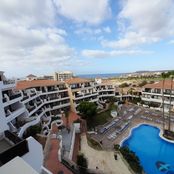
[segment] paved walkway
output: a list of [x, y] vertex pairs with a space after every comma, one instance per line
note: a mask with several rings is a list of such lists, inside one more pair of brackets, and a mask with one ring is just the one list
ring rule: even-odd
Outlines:
[[[58, 154], [59, 144], [59, 140], [56, 138], [52, 138], [50, 141], [50, 150], [48, 154], [47, 159], [46, 158], [44, 166], [54, 174], [58, 174], [59, 171], [62, 171], [66, 174], [72, 174], [72, 172], [67, 169], [58, 159]], [[52, 132], [50, 133], [55, 134], [58, 132], [58, 129], [55, 123], [54, 125], [53, 123]]]
[[131, 174], [131, 172], [130, 172], [125, 164], [122, 160], [120, 156], [118, 154], [118, 160], [115, 160], [114, 157], [114, 152], [108, 151], [98, 151], [94, 149], [89, 146], [88, 147], [86, 136], [84, 135], [82, 136], [81, 137], [81, 152], [87, 157], [88, 161], [88, 167], [92, 169], [96, 169], [96, 166], [101, 170], [108, 174]]
[[[72, 174], [72, 172], [63, 165], [58, 159], [58, 155], [59, 144], [59, 140], [56, 138], [52, 138], [50, 141], [50, 149], [48, 153], [46, 160], [45, 158], [45, 162], [44, 166], [54, 174], [58, 174], [59, 171], [63, 171], [66, 174]], [[80, 118], [76, 113], [72, 112], [69, 113], [68, 122], [67, 121], [65, 117], [62, 117], [62, 119], [64, 123], [65, 126], [67, 126], [66, 124], [68, 123], [70, 125], [76, 120], [79, 118]], [[79, 147], [78, 149], [79, 143], [77, 142], [76, 141], [75, 146], [76, 148], [73, 154], [73, 160], [76, 161], [76, 156], [78, 152]], [[58, 130], [59, 131], [56, 125], [57, 124], [53, 124], [51, 132], [51, 134], [57, 134]], [[76, 138], [79, 139], [79, 137]]]

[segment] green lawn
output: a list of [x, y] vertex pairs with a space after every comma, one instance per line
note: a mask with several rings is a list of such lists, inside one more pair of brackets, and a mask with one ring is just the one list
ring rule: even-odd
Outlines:
[[111, 105], [110, 105], [108, 110], [104, 112], [97, 114], [94, 119], [92, 123], [91, 121], [89, 128], [99, 126], [97, 125], [102, 125], [106, 123], [107, 122], [112, 119], [111, 114], [110, 116], [111, 110], [116, 110], [117, 109], [115, 105], [113, 104]]

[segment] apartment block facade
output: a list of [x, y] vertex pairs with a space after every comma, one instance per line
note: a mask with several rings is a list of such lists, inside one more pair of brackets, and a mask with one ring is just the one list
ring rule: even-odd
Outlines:
[[[163, 82], [162, 81], [152, 84], [148, 84], [143, 87], [142, 91], [142, 95], [141, 97], [143, 101], [147, 104], [151, 104], [157, 107], [161, 108], [162, 106], [162, 100], [163, 86]], [[164, 87], [164, 103], [165, 111], [167, 111], [169, 110], [170, 102], [170, 97], [171, 85], [171, 81], [169, 80], [165, 80]], [[172, 109], [174, 109], [174, 89], [172, 89], [171, 98]], [[173, 81], [173, 85], [174, 87], [174, 83]]]

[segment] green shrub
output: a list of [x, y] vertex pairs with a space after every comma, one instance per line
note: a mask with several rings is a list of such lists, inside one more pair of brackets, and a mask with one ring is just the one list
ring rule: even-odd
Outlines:
[[139, 173], [142, 174], [143, 170], [143, 169], [140, 163], [139, 159], [133, 151], [129, 150], [129, 148], [127, 147], [120, 147], [120, 151], [123, 156], [130, 166], [135, 173]]

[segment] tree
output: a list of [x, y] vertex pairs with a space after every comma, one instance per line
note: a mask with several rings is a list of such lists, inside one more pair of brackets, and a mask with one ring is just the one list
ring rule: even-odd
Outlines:
[[117, 98], [115, 97], [109, 97], [109, 99], [108, 99], [110, 103], [113, 103], [117, 101]]
[[80, 153], [82, 154], [77, 155], [77, 165], [79, 166], [79, 170], [80, 174], [86, 174], [87, 173], [88, 163], [87, 159], [85, 158], [84, 154]]
[[173, 84], [173, 80], [174, 76], [172, 75], [170, 75], [171, 81], [170, 95], [170, 99], [169, 110], [168, 125], [168, 129], [170, 132], [171, 126], [171, 119], [170, 121], [171, 113], [171, 106], [172, 96]]
[[139, 159], [133, 151], [132, 151], [127, 147], [120, 147], [119, 149], [121, 153], [128, 163], [134, 172], [137, 173], [141, 174], [143, 170], [143, 169], [142, 167]]
[[162, 73], [161, 76], [163, 80], [162, 83], [162, 107], [163, 111], [162, 109], [163, 117], [163, 132], [165, 128], [165, 122], [164, 109], [164, 88], [165, 80], [168, 76], [168, 73]]
[[148, 83], [146, 82], [148, 81], [144, 80], [139, 84], [139, 87], [142, 87]]
[[82, 118], [88, 121], [94, 120], [93, 119], [97, 112], [97, 108], [96, 104], [91, 102], [83, 101], [83, 103], [82, 101], [78, 107], [78, 111], [82, 114]]
[[119, 85], [119, 88], [123, 88], [131, 86], [127, 83], [123, 83]]

